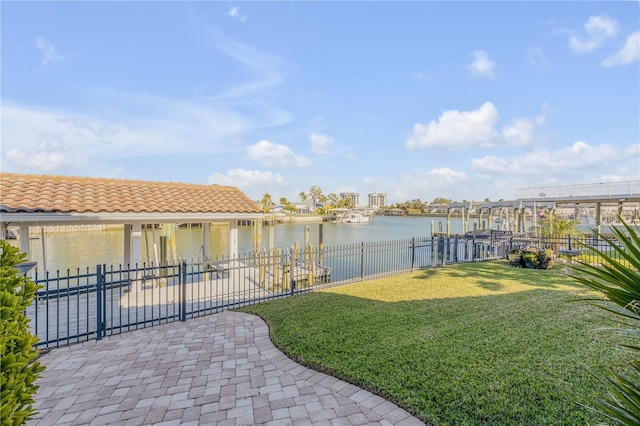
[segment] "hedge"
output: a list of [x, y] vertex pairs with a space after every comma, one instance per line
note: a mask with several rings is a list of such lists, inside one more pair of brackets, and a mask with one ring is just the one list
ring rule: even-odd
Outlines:
[[24, 314], [24, 310], [31, 304], [36, 292], [41, 286], [37, 286], [32, 280], [21, 275], [15, 266], [25, 261], [26, 255], [4, 240], [0, 240], [0, 297], [1, 301], [0, 320], [0, 413], [3, 425], [21, 425], [26, 423], [36, 412], [32, 405], [34, 401], [33, 397], [39, 387], [35, 383], [44, 369], [37, 360], [38, 352], [35, 346], [38, 339], [29, 332], [29, 320]]

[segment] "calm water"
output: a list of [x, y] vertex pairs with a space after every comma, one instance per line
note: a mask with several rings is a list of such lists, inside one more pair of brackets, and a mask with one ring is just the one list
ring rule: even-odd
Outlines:
[[[51, 271], [91, 267], [92, 271], [97, 264], [118, 265], [123, 262], [123, 230], [108, 230], [64, 233], [56, 234], [45, 234], [45, 248], [46, 270]], [[363, 242], [395, 240], [416, 237], [431, 236], [431, 224], [433, 220], [435, 231], [446, 230], [446, 218], [426, 217], [392, 217], [376, 216], [375, 221], [359, 224], [323, 224], [323, 242], [325, 246], [333, 246]], [[283, 224], [274, 226], [274, 247], [291, 247], [296, 241], [303, 245], [305, 236], [305, 227], [309, 228], [309, 243], [317, 247], [319, 238], [319, 224]], [[176, 231], [176, 254], [178, 258], [196, 260], [202, 256], [202, 228], [181, 228]], [[212, 226], [209, 240], [211, 257], [227, 254], [229, 249], [228, 226]], [[155, 261], [154, 238], [158, 243], [161, 230], [143, 230], [142, 241], [142, 255], [145, 260]], [[253, 249], [253, 227], [239, 227], [239, 249], [241, 253]], [[39, 238], [30, 240], [31, 260], [38, 262], [38, 270], [44, 270], [42, 251], [42, 242]], [[460, 218], [451, 218], [451, 233], [462, 233], [462, 222]], [[269, 247], [269, 229], [264, 226], [262, 236], [262, 247]], [[10, 240], [13, 245], [19, 246], [19, 240]]]

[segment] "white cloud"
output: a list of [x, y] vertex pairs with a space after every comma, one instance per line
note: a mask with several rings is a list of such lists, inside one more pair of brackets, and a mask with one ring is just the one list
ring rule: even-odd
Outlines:
[[601, 15], [599, 16], [591, 16], [585, 24], [584, 26], [587, 31], [590, 35], [594, 35], [601, 34], [605, 37], [616, 37], [619, 28], [616, 20], [606, 15]]
[[283, 176], [270, 171], [248, 170], [240, 168], [228, 170], [226, 174], [222, 174], [217, 172], [210, 174], [207, 181], [211, 184], [228, 185], [242, 187], [250, 186], [255, 184], [268, 182], [280, 185], [284, 184], [285, 180]]
[[523, 119], [514, 119], [509, 126], [505, 126], [502, 131], [503, 138], [509, 143], [515, 145], [526, 145], [530, 142], [534, 124], [531, 120]]
[[288, 146], [277, 144], [266, 140], [262, 140], [257, 143], [246, 148], [248, 158], [268, 167], [292, 168], [307, 167], [313, 165], [307, 157], [296, 155]]
[[260, 199], [265, 193], [269, 193], [275, 197], [279, 194], [285, 193], [287, 186], [285, 179], [282, 175], [273, 173], [270, 171], [248, 170], [240, 168], [227, 170], [226, 174], [215, 172], [208, 176], [208, 183], [211, 184], [225, 185], [237, 187], [254, 200]]
[[472, 167], [474, 171], [496, 175], [552, 175], [559, 173], [582, 171], [587, 171], [591, 172], [595, 169], [606, 168], [607, 162], [620, 160], [625, 158], [623, 152], [607, 144], [603, 144], [599, 146], [591, 146], [581, 140], [568, 147], [557, 151], [536, 150], [514, 158], [505, 158], [489, 155], [472, 161]]
[[419, 80], [431, 81], [432, 79], [433, 78], [429, 75], [423, 72], [415, 72], [413, 76], [414, 79]]
[[468, 67], [474, 76], [479, 77], [485, 77], [492, 78], [494, 75], [495, 62], [490, 59], [488, 53], [482, 50], [478, 50], [473, 52], [470, 56], [473, 60], [471, 64]]
[[591, 16], [584, 25], [587, 34], [586, 38], [579, 37], [574, 35], [569, 38], [569, 48], [575, 53], [587, 53], [598, 49], [606, 39], [613, 38], [617, 36], [619, 28], [616, 20], [606, 15], [601, 15], [597, 16]]
[[541, 48], [537, 46], [531, 46], [527, 53], [527, 57], [528, 61], [531, 65], [535, 65], [545, 67], [549, 64]]
[[230, 85], [220, 92], [216, 92], [215, 85], [205, 83], [196, 84], [193, 93], [207, 101], [221, 105], [233, 106], [237, 110], [251, 116], [253, 120], [262, 119], [262, 126], [275, 126], [284, 124], [293, 120], [294, 116], [291, 112], [271, 104], [265, 95], [285, 82], [284, 74], [281, 69], [288, 67], [288, 63], [280, 57], [269, 52], [244, 43], [239, 42], [229, 37], [216, 33], [215, 40], [216, 49], [243, 67], [242, 71], [236, 77], [239, 82]]
[[241, 15], [237, 6], [234, 6], [229, 10], [228, 15], [237, 19], [241, 22], [245, 22], [247, 18], [247, 16], [245, 15]]
[[317, 133], [313, 133], [308, 136], [311, 142], [311, 148], [313, 153], [320, 155], [324, 155], [330, 152], [333, 146], [334, 141], [331, 137], [321, 134]]
[[458, 172], [453, 170], [449, 168], [439, 168], [428, 172], [429, 179], [432, 181], [434, 178], [437, 182], [444, 183], [451, 183], [459, 181], [466, 180], [468, 176], [463, 172]]
[[233, 87], [215, 98], [223, 99], [236, 99], [256, 95], [281, 84], [284, 82], [284, 78], [278, 70], [282, 61], [278, 57], [250, 46], [225, 37], [220, 41], [218, 46], [219, 50], [226, 54], [230, 57], [244, 65], [254, 72], [255, 76], [253, 80], [243, 83]]
[[[212, 109], [206, 106], [153, 97], [146, 99], [119, 99], [118, 107], [125, 111], [135, 107], [145, 111], [153, 118], [138, 117], [134, 120], [114, 117], [107, 119], [73, 111], [44, 109], [15, 105], [7, 102], [3, 103], [0, 124], [2, 128], [2, 170], [32, 173], [56, 171], [69, 172], [65, 168], [74, 167], [74, 173], [93, 176], [98, 165], [113, 159], [153, 155], [172, 155], [190, 151], [206, 154], [228, 151], [229, 141], [236, 137], [246, 129], [243, 119], [232, 113]], [[37, 159], [50, 158], [51, 162], [30, 160], [29, 158]]]
[[498, 119], [498, 111], [491, 102], [485, 102], [480, 109], [466, 112], [460, 112], [456, 110], [445, 111], [437, 121], [431, 121], [429, 125], [415, 124], [413, 130], [406, 142], [407, 149], [442, 147], [446, 147], [452, 150], [470, 148], [487, 148], [505, 144], [513, 146], [526, 146], [532, 142], [535, 128], [544, 124], [546, 120], [545, 113], [533, 118], [514, 118], [508, 125], [504, 126], [500, 134], [494, 130], [494, 126]]
[[576, 53], [587, 53], [597, 49], [601, 46], [597, 41], [589, 39], [585, 40], [582, 40], [575, 36], [571, 36], [569, 40], [569, 46], [572, 51]]
[[443, 147], [453, 150], [479, 146], [484, 147], [493, 146], [498, 135], [493, 127], [498, 119], [498, 111], [491, 102], [485, 102], [478, 110], [462, 112], [455, 110], [449, 110], [444, 112], [437, 121], [432, 121], [427, 125], [418, 123], [414, 125], [413, 130], [406, 142], [406, 147], [409, 149]]
[[63, 56], [59, 54], [51, 43], [43, 38], [37, 38], [35, 45], [35, 47], [39, 49], [43, 53], [42, 64], [45, 65], [54, 62], [58, 62], [64, 60]]
[[470, 182], [466, 173], [446, 167], [427, 170], [410, 171], [390, 180], [386, 179], [384, 186], [375, 189], [387, 193], [389, 203], [406, 201], [406, 200], [419, 198], [424, 201], [430, 201], [437, 197], [445, 197], [460, 200], [464, 198], [469, 198], [470, 194], [476, 189], [473, 186], [475, 182]]
[[610, 67], [624, 65], [640, 60], [640, 31], [636, 31], [628, 36], [623, 48], [611, 56], [601, 62], [600, 65], [604, 67]]
[[50, 152], [42, 151], [34, 153], [13, 149], [6, 151], [6, 158], [17, 170], [36, 170], [45, 172], [49, 172], [66, 168], [72, 166], [72, 161], [63, 154], [59, 152]]

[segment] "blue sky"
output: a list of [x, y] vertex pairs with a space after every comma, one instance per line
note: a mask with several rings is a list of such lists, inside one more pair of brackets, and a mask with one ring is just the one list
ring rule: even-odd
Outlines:
[[419, 198], [428, 202], [440, 196], [457, 200], [512, 199], [516, 188], [640, 179], [640, 2], [5, 2], [1, 6], [1, 171], [234, 185], [256, 200], [266, 193], [296, 201], [298, 193], [318, 184], [325, 194], [356, 191], [366, 203], [368, 192], [385, 192], [390, 203]]

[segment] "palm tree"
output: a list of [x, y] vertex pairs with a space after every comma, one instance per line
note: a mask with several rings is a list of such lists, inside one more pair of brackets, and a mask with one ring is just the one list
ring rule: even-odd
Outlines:
[[[579, 265], [573, 268], [580, 274], [570, 276], [575, 280], [603, 294], [607, 300], [592, 301], [595, 305], [619, 315], [623, 318], [626, 329], [615, 328], [616, 331], [622, 331], [630, 337], [630, 343], [620, 345], [634, 356], [628, 365], [630, 370], [621, 373], [606, 369], [603, 374], [595, 375], [608, 389], [607, 396], [590, 398], [591, 405], [610, 420], [622, 425], [640, 425], [640, 305], [640, 237], [636, 231], [621, 218], [619, 218], [625, 229], [612, 228], [613, 237], [598, 234], [599, 238], [610, 245], [611, 251], [603, 251], [591, 246], [585, 246], [587, 250], [601, 258], [601, 266], [592, 265], [584, 261], [578, 261]], [[620, 259], [614, 258], [616, 254]]]
[[551, 210], [540, 222], [539, 226], [541, 235], [545, 237], [561, 237], [579, 234], [579, 231], [576, 230], [576, 226], [580, 223], [578, 220], [569, 220], [557, 215]]
[[310, 188], [309, 192], [309, 196], [312, 198], [313, 202], [313, 207], [315, 210], [317, 200], [322, 196], [322, 191], [320, 187], [316, 185], [315, 185]]
[[265, 193], [261, 201], [262, 206], [266, 213], [270, 212], [270, 208], [274, 205], [271, 194], [267, 193]]
[[308, 199], [307, 195], [304, 191], [301, 191], [298, 195], [303, 203], [304, 202]]
[[328, 196], [328, 198], [330, 202], [333, 206], [336, 206], [339, 200], [339, 199], [338, 195], [334, 193], [330, 193]]

